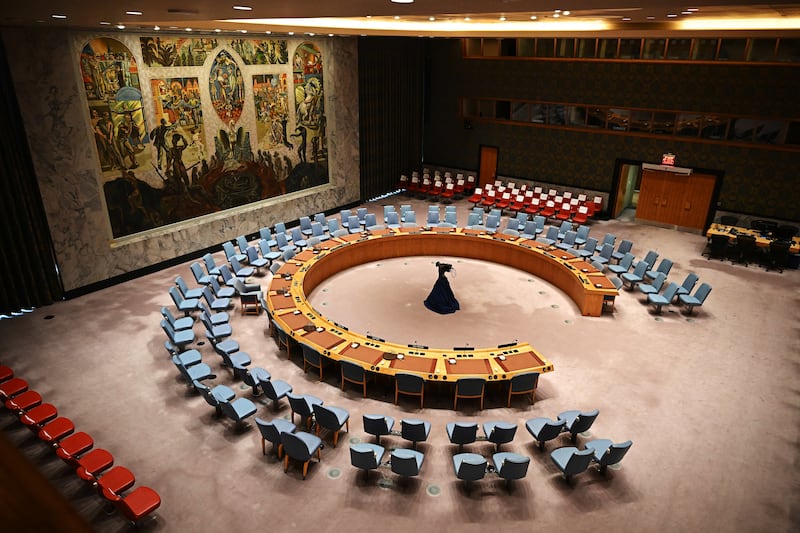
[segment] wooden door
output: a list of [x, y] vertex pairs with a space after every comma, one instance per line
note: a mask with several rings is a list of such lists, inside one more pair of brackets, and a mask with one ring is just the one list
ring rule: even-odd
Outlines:
[[478, 182], [480, 187], [484, 187], [488, 182], [493, 184], [496, 178], [498, 157], [500, 148], [492, 146], [481, 145], [479, 155], [479, 169]]
[[658, 215], [662, 199], [662, 192], [664, 183], [662, 173], [655, 170], [643, 169], [639, 195], [636, 213], [636, 219], [659, 221]]
[[707, 174], [693, 174], [688, 177], [682, 200], [681, 211], [678, 224], [683, 227], [703, 230], [711, 204], [716, 183], [716, 176]]

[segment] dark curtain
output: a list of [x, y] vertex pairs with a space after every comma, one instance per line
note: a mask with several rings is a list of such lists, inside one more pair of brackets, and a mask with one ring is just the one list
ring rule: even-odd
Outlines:
[[425, 51], [423, 39], [413, 38], [376, 37], [361, 37], [359, 41], [358, 53], [359, 61], [359, 97], [361, 200], [365, 201], [390, 191], [396, 187], [401, 174], [409, 174], [414, 170], [418, 170], [422, 160], [422, 148]]
[[2, 213], [0, 224], [0, 241], [2, 248], [0, 255], [0, 314], [7, 314], [23, 309], [43, 306], [61, 298], [63, 291], [58, 273], [48, 226], [33, 166], [22, 119], [12, 81], [4, 43], [0, 39], [0, 209]]

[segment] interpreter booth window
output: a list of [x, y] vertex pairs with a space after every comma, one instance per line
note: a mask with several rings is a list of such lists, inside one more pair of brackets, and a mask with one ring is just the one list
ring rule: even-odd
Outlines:
[[480, 100], [480, 104], [479, 117], [488, 118], [495, 118], [495, 101], [491, 100]]
[[692, 40], [687, 38], [679, 39], [672, 39], [668, 39], [666, 59], [671, 60], [688, 60], [690, 56]]
[[495, 102], [495, 118], [501, 120], [510, 120], [510, 113], [511, 105], [510, 101], [499, 100]]
[[586, 123], [586, 116], [587, 112], [585, 107], [573, 106], [565, 106], [565, 114], [566, 120], [568, 125], [572, 126], [581, 127], [585, 127]]
[[598, 44], [598, 50], [597, 57], [600, 58], [612, 59], [617, 57], [617, 55], [619, 44], [619, 40], [617, 39], [603, 38], [605, 39], [599, 39]]
[[643, 59], [662, 59], [664, 58], [666, 43], [666, 39], [660, 38], [662, 39], [645, 39], [644, 44]]
[[497, 39], [483, 39], [483, 56], [490, 57], [495, 57], [500, 56], [500, 41]]
[[565, 58], [570, 58], [574, 57], [575, 43], [575, 38], [558, 38], [556, 41], [556, 57]]
[[588, 109], [587, 126], [595, 128], [605, 128], [606, 124], [606, 119], [608, 111], [604, 108], [593, 107]]
[[474, 99], [462, 99], [462, 111], [464, 117], [474, 117], [479, 116], [480, 109], [479, 106], [479, 101]]
[[520, 57], [535, 57], [535, 47], [536, 41], [532, 38], [521, 38], [518, 40], [518, 44], [517, 55]]
[[537, 44], [536, 57], [542, 57], [549, 58], [554, 57], [554, 46], [555, 39], [551, 38], [539, 38], [537, 40]]
[[787, 131], [785, 140], [785, 144], [790, 145], [800, 146], [800, 121], [794, 121], [789, 123]]
[[580, 58], [594, 58], [596, 54], [597, 43], [597, 39], [593, 38], [582, 38], [578, 39], [576, 52], [576, 56]]
[[511, 107], [511, 120], [518, 122], [528, 122], [530, 118], [530, 104], [526, 102], [512, 102]]
[[718, 60], [723, 61], [743, 61], [746, 59], [747, 39], [737, 39], [727, 38], [721, 40], [718, 56]]
[[565, 106], [556, 104], [552, 104], [548, 106], [548, 124], [553, 125], [564, 125], [566, 122], [565, 110]]
[[754, 141], [758, 143], [775, 144], [785, 144], [786, 133], [789, 125], [784, 121], [780, 120], [758, 120], [754, 129], [755, 137]]
[[719, 39], [694, 39], [694, 47], [692, 51], [692, 59], [702, 61], [712, 61], [716, 59], [719, 43]]
[[665, 112], [655, 112], [653, 118], [652, 124], [650, 132], [656, 134], [671, 135], [674, 133], [675, 129], [676, 118], [675, 113]]
[[777, 39], [773, 38], [766, 39], [762, 38], [751, 39], [749, 54], [748, 60], [753, 61], [774, 61], [777, 45]]
[[676, 123], [676, 135], [686, 137], [698, 137], [703, 120], [702, 115], [696, 114], [679, 114]]
[[728, 124], [728, 120], [724, 117], [709, 115], [703, 116], [703, 125], [700, 133], [703, 138], [714, 140], [721, 140], [725, 139]]
[[652, 111], [647, 111], [635, 110], [631, 111], [630, 118], [629, 131], [634, 132], [649, 132], [651, 127], [652, 119]]
[[545, 104], [531, 104], [531, 116], [530, 120], [532, 123], [545, 124], [548, 110], [547, 111], [548, 106]]
[[607, 129], [615, 131], [628, 131], [630, 120], [630, 110], [624, 109], [616, 109], [612, 108], [608, 110]]
[[504, 57], [517, 57], [517, 40], [514, 38], [505, 38], [500, 40], [500, 55]]
[[778, 49], [776, 59], [782, 62], [800, 62], [800, 39], [787, 39], [781, 38], [778, 45]]
[[477, 57], [482, 55], [482, 40], [478, 38], [469, 38], [465, 40], [465, 51], [464, 49], [465, 56], [472, 57]]
[[641, 56], [642, 39], [620, 39], [619, 58], [626, 59], [639, 59]]

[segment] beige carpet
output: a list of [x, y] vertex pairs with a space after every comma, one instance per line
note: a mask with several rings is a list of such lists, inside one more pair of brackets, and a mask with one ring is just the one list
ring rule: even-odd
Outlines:
[[[289, 361], [265, 332], [265, 319], [231, 312], [234, 337], [258, 365], [292, 384], [296, 392], [314, 394], [351, 412], [350, 430], [334, 449], [327, 434], [321, 463], [313, 463], [304, 482], [294, 464], [286, 475], [273, 455], [262, 456], [259, 434], [253, 423], [239, 432], [182, 383], [163, 346], [164, 335], [158, 326], [160, 305], [172, 306], [167, 291], [177, 274], [193, 279], [186, 264], [0, 323], [0, 363], [11, 366], [66, 415], [137, 475], [137, 485], [153, 486], [164, 498], [155, 520], [142, 524], [145, 530], [172, 531], [260, 530], [291, 531], [407, 531], [411, 529], [481, 531], [489, 527], [640, 531], [796, 531], [800, 525], [799, 463], [800, 271], [771, 272], [701, 258], [704, 237], [627, 222], [594, 222], [593, 237], [609, 231], [634, 241], [638, 258], [652, 248], [676, 262], [669, 279], [680, 281], [691, 270], [714, 287], [706, 305], [690, 318], [672, 308], [655, 317], [637, 293], [624, 292], [617, 300], [616, 312], [599, 318], [580, 317], [571, 301], [549, 284], [503, 266], [455, 259], [456, 275], [450, 280], [464, 311], [441, 318], [420, 307], [436, 276], [431, 258], [414, 258], [361, 266], [325, 283], [311, 297], [318, 309], [377, 336], [451, 345], [468, 336], [471, 342], [490, 344], [516, 339], [528, 341], [554, 363], [556, 371], [542, 376], [535, 406], [520, 398], [506, 409], [504, 390], [489, 388], [485, 410], [466, 400], [453, 413], [451, 391], [439, 383], [421, 411], [412, 398], [393, 406], [390, 384], [379, 379], [370, 384], [366, 401], [354, 385], [341, 391], [333, 369], [320, 384], [312, 371], [304, 375], [298, 349]], [[551, 443], [540, 453], [523, 427], [527, 418], [554, 417], [565, 409], [600, 409], [590, 435], [578, 437], [579, 447], [592, 438], [631, 439], [634, 445], [620, 467], [602, 476], [594, 468], [566, 484], [548, 458], [552, 449], [570, 444], [566, 436]], [[453, 475], [451, 457], [457, 448], [448, 443], [444, 425], [451, 420], [496, 420], [519, 423], [516, 439], [503, 448], [532, 457], [527, 478], [507, 487], [490, 474], [468, 491]], [[360, 415], [374, 412], [429, 420], [433, 427], [429, 441], [419, 445], [426, 457], [420, 478], [402, 481], [385, 468], [367, 477], [350, 466], [348, 441], [366, 440]], [[98, 531], [122, 531], [127, 526], [117, 514], [107, 515], [100, 498], [5, 412], [0, 417], [2, 430]], [[251, 397], [250, 389], [235, 381], [208, 344], [199, 347], [206, 362], [219, 372], [216, 382], [231, 385], [240, 396]], [[288, 405], [282, 401], [276, 409], [257, 397], [258, 417], [288, 416]], [[494, 447], [480, 441], [466, 449], [489, 456]], [[390, 201], [414, 204], [421, 220], [426, 204], [397, 196]], [[407, 445], [397, 436], [382, 441], [387, 448]], [[364, 281], [393, 290], [356, 290]], [[464, 224], [468, 206], [459, 203], [459, 220]]]

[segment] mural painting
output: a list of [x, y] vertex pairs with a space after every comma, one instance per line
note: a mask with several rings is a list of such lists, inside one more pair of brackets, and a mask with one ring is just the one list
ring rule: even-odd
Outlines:
[[202, 66], [208, 56], [219, 44], [216, 38], [176, 38], [156, 36], [157, 37], [141, 37], [140, 42], [143, 61], [148, 67], [157, 66], [167, 67], [172, 66]]
[[[321, 52], [311, 42], [299, 46], [291, 64], [288, 60], [285, 41], [243, 40], [225, 43], [257, 65], [278, 61], [278, 72], [243, 74], [238, 54], [219, 47], [214, 39], [140, 38], [144, 63], [141, 73], [133, 54], [118, 41], [106, 38], [91, 40], [80, 52], [80, 66], [89, 105], [89, 119], [95, 138], [105, 199], [113, 238], [119, 238], [329, 182], [328, 176]], [[153, 105], [143, 110], [140, 74], [152, 96]], [[191, 75], [168, 77], [158, 74], [163, 66], [186, 67], [179, 72]], [[245, 84], [253, 84], [252, 99], [246, 121], [242, 119], [247, 92]], [[294, 91], [296, 106], [290, 106], [289, 91]], [[202, 70], [194, 65], [208, 63]]]
[[240, 39], [232, 39], [228, 41], [230, 46], [240, 55], [245, 64], [250, 65], [281, 64], [288, 64], [288, 53], [287, 42], [283, 40]]

